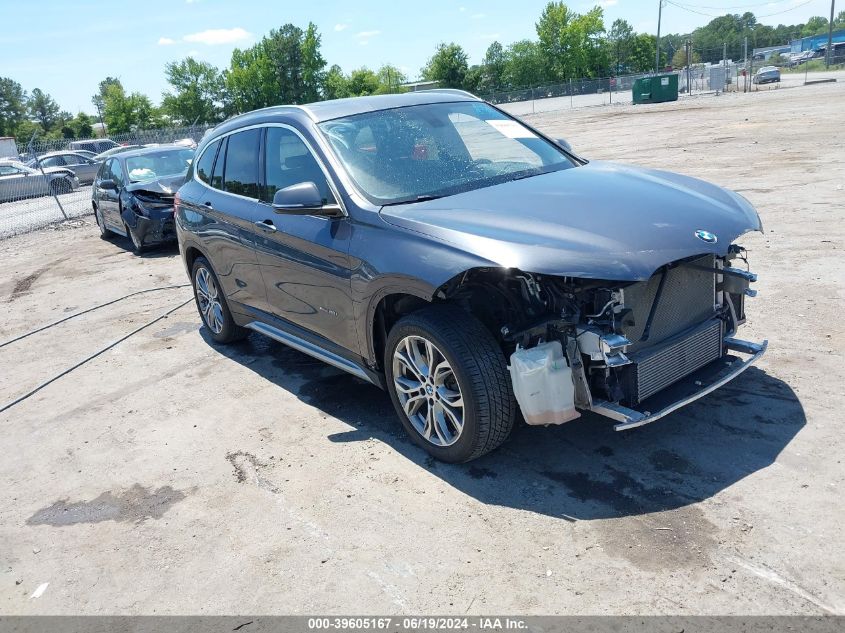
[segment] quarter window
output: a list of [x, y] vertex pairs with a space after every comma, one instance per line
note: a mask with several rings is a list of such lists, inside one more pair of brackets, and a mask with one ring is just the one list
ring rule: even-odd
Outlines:
[[218, 152], [218, 160], [215, 161], [214, 168], [210, 184], [214, 188], [219, 189], [223, 189], [223, 169], [227, 152], [228, 136], [222, 140], [221, 146]]
[[197, 175], [200, 180], [208, 184], [211, 182], [212, 172], [217, 151], [220, 145], [220, 141], [219, 140], [212, 143], [206, 148], [197, 164]]
[[276, 191], [303, 182], [314, 182], [321, 194], [324, 205], [335, 202], [326, 178], [322, 170], [310, 150], [296, 133], [288, 129], [279, 127], [271, 127], [267, 129], [265, 161], [265, 183], [261, 199], [267, 202], [271, 202]]
[[224, 171], [224, 191], [252, 198], [258, 198], [258, 192], [259, 188], [258, 179], [259, 170], [258, 165], [260, 129], [253, 129], [233, 134], [229, 138]]

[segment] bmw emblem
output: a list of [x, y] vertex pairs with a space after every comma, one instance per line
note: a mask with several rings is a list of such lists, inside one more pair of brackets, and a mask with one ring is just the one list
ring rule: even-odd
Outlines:
[[695, 230], [695, 236], [699, 239], [705, 242], [712, 244], [717, 242], [717, 236], [709, 231], [703, 230]]

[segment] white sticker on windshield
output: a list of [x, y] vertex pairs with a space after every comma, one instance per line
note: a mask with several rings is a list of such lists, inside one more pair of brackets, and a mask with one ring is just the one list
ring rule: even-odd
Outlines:
[[506, 137], [517, 139], [518, 138], [536, 138], [536, 135], [528, 129], [513, 120], [486, 120], [486, 122]]

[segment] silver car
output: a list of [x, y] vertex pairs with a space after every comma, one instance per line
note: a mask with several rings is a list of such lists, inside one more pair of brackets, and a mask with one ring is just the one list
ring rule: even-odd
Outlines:
[[60, 151], [48, 153], [27, 162], [28, 167], [37, 169], [39, 161], [41, 166], [45, 168], [56, 167], [66, 167], [75, 173], [82, 184], [88, 184], [93, 182], [99, 168], [99, 162], [76, 152]]
[[61, 167], [47, 167], [42, 171], [31, 168], [17, 161], [0, 160], [0, 202], [8, 202], [25, 198], [49, 195], [57, 195], [71, 192], [79, 187], [79, 180], [72, 170]]

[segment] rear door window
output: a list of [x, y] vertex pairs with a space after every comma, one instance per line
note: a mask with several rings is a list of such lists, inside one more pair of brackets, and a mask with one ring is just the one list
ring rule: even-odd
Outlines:
[[227, 192], [257, 199], [259, 187], [259, 150], [260, 129], [252, 129], [233, 134], [229, 137], [224, 172], [223, 189]]

